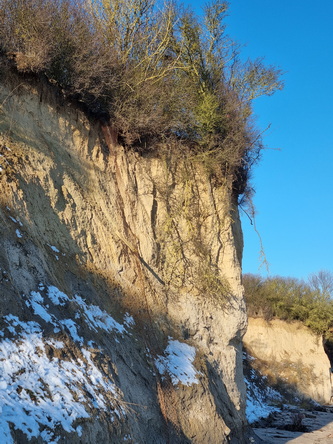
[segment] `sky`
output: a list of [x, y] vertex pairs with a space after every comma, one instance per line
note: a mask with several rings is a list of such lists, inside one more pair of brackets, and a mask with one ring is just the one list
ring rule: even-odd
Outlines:
[[[333, 0], [323, 0], [317, 2], [306, 0], [229, 0], [229, 14], [226, 20], [228, 34], [239, 43], [246, 45], [242, 50], [243, 58], [265, 57], [266, 64], [278, 66], [283, 72], [284, 90], [276, 92], [274, 96], [258, 98], [252, 103], [258, 128], [262, 131], [271, 125], [262, 137], [266, 146], [260, 163], [253, 171], [252, 183], [256, 191], [254, 202], [256, 209], [256, 227], [261, 237], [266, 258], [269, 264], [269, 277], [275, 275], [305, 279], [311, 274], [323, 270], [333, 271], [333, 116]], [[244, 239], [243, 272], [267, 275], [266, 267], [262, 266], [260, 240], [244, 212], [241, 216]], [[205, 1], [188, 2], [196, 11]]]

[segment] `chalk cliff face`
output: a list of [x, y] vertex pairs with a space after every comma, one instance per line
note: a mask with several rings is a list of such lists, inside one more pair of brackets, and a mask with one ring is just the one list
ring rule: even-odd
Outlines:
[[169, 147], [160, 147], [145, 155], [126, 150], [114, 141], [108, 125], [93, 122], [74, 106], [67, 103], [46, 82], [19, 78], [12, 73], [2, 76], [0, 94], [0, 214], [1, 362], [6, 365], [0, 381], [0, 400], [3, 413], [0, 426], [1, 442], [49, 442], [60, 436], [59, 442], [84, 443], [108, 442], [163, 443], [199, 443], [248, 442], [245, 418], [245, 389], [242, 376], [241, 339], [246, 327], [246, 316], [241, 283], [241, 264], [242, 238], [238, 213], [227, 186], [211, 184], [200, 165], [180, 155], [175, 156]]
[[286, 384], [295, 388], [299, 393], [327, 405], [331, 399], [331, 384], [330, 363], [324, 349], [321, 337], [316, 335], [299, 322], [288, 323], [277, 319], [268, 322], [260, 318], [249, 318], [248, 329], [244, 337], [244, 345], [252, 356], [259, 358], [262, 362], [260, 368], [261, 372], [269, 376], [273, 382], [280, 380], [280, 384]]

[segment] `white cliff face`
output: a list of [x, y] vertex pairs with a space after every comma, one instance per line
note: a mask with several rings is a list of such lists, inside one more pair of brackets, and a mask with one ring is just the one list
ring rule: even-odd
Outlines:
[[279, 320], [272, 320], [268, 322], [259, 318], [249, 318], [249, 322], [248, 329], [244, 337], [244, 344], [251, 355], [261, 360], [264, 364], [261, 368], [262, 371], [274, 379], [279, 379], [296, 388], [301, 395], [307, 396], [323, 404], [328, 404], [331, 399], [331, 387], [330, 364], [329, 360], [323, 348], [322, 338], [316, 335], [307, 328], [298, 322], [289, 323]]
[[[199, 166], [171, 153], [168, 148], [143, 156], [106, 141], [104, 136], [107, 127], [89, 122], [84, 114], [62, 100], [47, 86], [21, 80], [11, 74], [11, 80], [2, 79], [0, 94], [0, 212], [2, 223], [0, 230], [0, 265], [3, 278], [0, 283], [3, 300], [0, 311], [5, 339], [8, 328], [4, 316], [13, 315], [21, 320], [37, 322], [41, 337], [66, 342], [62, 354], [52, 346], [48, 358], [51, 362], [55, 353], [75, 366], [82, 357], [82, 349], [89, 353], [90, 365], [104, 371], [105, 383], [116, 387], [118, 404], [122, 401], [126, 412], [114, 421], [106, 409], [103, 414], [82, 398], [88, 416], [78, 416], [67, 431], [58, 423], [57, 436], [70, 436], [71, 442], [94, 443], [98, 437], [99, 442], [189, 442], [198, 443], [247, 442], [245, 427], [245, 388], [242, 374], [241, 339], [246, 327], [246, 315], [240, 278], [242, 241], [237, 208], [233, 206], [227, 186], [214, 187]], [[170, 344], [180, 343], [178, 350], [193, 350], [191, 363], [185, 355], [176, 358], [194, 373], [191, 385], [175, 380], [155, 364], [167, 357]], [[117, 338], [100, 328], [91, 328], [91, 315], [83, 314], [82, 304], [96, 307], [93, 311], [101, 323], [112, 315], [123, 326], [126, 318], [134, 320], [129, 334]], [[51, 285], [65, 293], [64, 305], [54, 303], [46, 292]], [[19, 330], [7, 340], [19, 341]], [[16, 436], [26, 432], [21, 429], [9, 432]], [[39, 297], [30, 299], [41, 288]]]

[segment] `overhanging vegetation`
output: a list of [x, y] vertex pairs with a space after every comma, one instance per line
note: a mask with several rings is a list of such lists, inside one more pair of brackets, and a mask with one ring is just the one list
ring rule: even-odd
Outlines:
[[282, 88], [279, 70], [271, 66], [266, 67], [261, 59], [242, 63], [239, 56], [239, 46], [225, 33], [225, 18], [228, 6], [224, 1], [216, 0], [206, 6], [201, 18], [176, 2], [161, 3], [155, 0], [0, 0], [0, 48], [20, 72], [44, 74], [64, 91], [67, 97], [82, 101], [91, 113], [109, 122], [122, 144], [144, 151], [150, 150], [158, 142], [178, 141], [178, 150], [188, 150], [208, 167], [209, 173], [217, 179], [226, 178], [237, 195], [245, 193], [250, 169], [258, 159], [262, 145], [260, 136], [251, 123], [251, 101], [262, 94], [269, 95]]

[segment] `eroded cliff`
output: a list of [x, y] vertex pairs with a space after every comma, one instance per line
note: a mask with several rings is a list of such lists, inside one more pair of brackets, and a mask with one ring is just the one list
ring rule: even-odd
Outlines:
[[309, 398], [323, 404], [330, 404], [332, 395], [332, 386], [329, 359], [324, 350], [322, 337], [314, 333], [300, 322], [295, 321], [291, 322], [275, 319], [268, 321], [261, 318], [250, 318], [247, 331], [244, 337], [244, 344], [249, 353], [258, 360], [254, 365], [264, 375], [269, 378], [270, 383], [288, 391], [293, 391], [299, 396]]
[[233, 203], [228, 183], [213, 184], [200, 165], [187, 156], [175, 155], [168, 146], [160, 146], [144, 155], [126, 150], [112, 140], [108, 124], [90, 120], [76, 107], [63, 100], [58, 91], [42, 80], [24, 79], [11, 72], [2, 76], [0, 94], [0, 218], [0, 262], [2, 354], [0, 358], [4, 369], [0, 385], [2, 442], [48, 442], [93, 443], [97, 442], [176, 443], [197, 443], [248, 442], [245, 417], [245, 389], [242, 372], [241, 339], [246, 327], [246, 316], [241, 283], [241, 264], [242, 238], [237, 206]]

